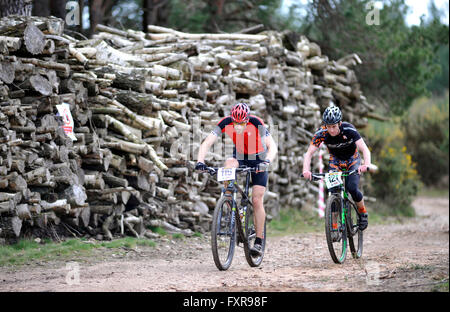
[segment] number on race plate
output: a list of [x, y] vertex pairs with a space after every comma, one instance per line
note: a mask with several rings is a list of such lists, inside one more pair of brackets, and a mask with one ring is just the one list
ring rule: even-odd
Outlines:
[[342, 180], [341, 175], [343, 174], [340, 172], [330, 172], [332, 173], [327, 173], [325, 176], [326, 185], [328, 189], [341, 185], [343, 183]]
[[218, 171], [218, 175], [217, 177], [218, 181], [225, 181], [234, 180], [235, 178], [236, 168], [219, 168]]

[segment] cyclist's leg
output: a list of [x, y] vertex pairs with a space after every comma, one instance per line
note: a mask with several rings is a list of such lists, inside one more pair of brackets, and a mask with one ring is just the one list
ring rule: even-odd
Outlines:
[[[364, 202], [363, 195], [359, 189], [358, 188], [359, 186], [360, 176], [356, 174], [349, 176], [346, 181], [346, 187], [348, 191], [351, 195], [357, 206], [360, 213], [365, 213], [367, 212], [365, 208]], [[361, 161], [361, 158], [360, 158], [358, 153], [355, 153], [355, 154], [349, 162], [349, 166], [348, 170], [350, 171], [355, 169], [356, 171], [360, 165]]]
[[252, 251], [254, 255], [260, 255], [264, 238], [264, 228], [266, 215], [263, 202], [268, 178], [268, 172], [261, 172], [257, 173], [252, 173], [252, 185], [253, 183], [252, 192], [252, 202], [254, 210], [254, 220], [256, 235], [255, 241], [253, 246]]
[[[347, 189], [351, 195], [357, 206], [359, 215], [359, 225], [361, 230], [367, 229], [368, 224], [368, 215], [367, 211], [365, 207], [363, 195], [358, 188], [359, 184], [360, 176], [355, 174], [348, 177], [346, 183]], [[349, 166], [349, 170], [357, 169], [360, 165], [361, 159], [358, 153], [356, 152]]]
[[262, 239], [264, 238], [263, 230], [264, 228], [265, 218], [266, 216], [264, 207], [263, 203], [264, 195], [266, 187], [259, 185], [254, 185], [252, 189], [252, 202], [254, 210], [255, 222], [256, 237]]
[[[254, 212], [254, 221], [256, 234], [255, 245], [252, 249], [255, 254], [260, 254], [261, 248], [262, 243], [264, 238], [264, 227], [266, 215], [263, 203], [264, 195], [268, 179], [268, 174], [267, 170], [262, 172], [252, 172], [251, 176], [252, 188], [252, 201]], [[250, 159], [245, 161], [245, 165], [252, 167], [256, 167], [259, 163], [263, 162], [256, 156], [255, 159]], [[259, 245], [258, 250], [255, 249], [257, 244]]]

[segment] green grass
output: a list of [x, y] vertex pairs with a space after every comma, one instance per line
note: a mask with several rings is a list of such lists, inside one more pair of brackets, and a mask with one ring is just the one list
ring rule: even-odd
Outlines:
[[167, 235], [167, 232], [161, 227], [148, 226], [148, 229], [152, 230], [151, 231], [160, 235], [163, 236]]
[[290, 208], [281, 210], [278, 216], [273, 219], [268, 223], [267, 234], [270, 236], [279, 236], [299, 233], [314, 232], [322, 231], [324, 226], [323, 219], [320, 219], [317, 214], [311, 211]]
[[449, 283], [448, 278], [447, 280], [434, 286], [431, 291], [434, 292], [449, 292]]
[[176, 234], [172, 234], [172, 238], [175, 239], [183, 239], [184, 237], [184, 235], [180, 233], [174, 233]]
[[39, 244], [32, 240], [26, 239], [21, 239], [18, 243], [11, 245], [0, 246], [0, 266], [11, 265], [23, 265], [35, 261], [39, 261], [64, 260], [91, 255], [93, 250], [102, 247], [110, 249], [127, 248], [133, 249], [137, 246], [155, 247], [157, 245], [154, 241], [146, 239], [139, 239], [132, 237], [127, 237], [107, 242], [87, 242], [82, 239], [70, 239], [61, 243], [52, 242], [46, 239], [44, 244]]
[[[282, 209], [277, 217], [268, 223], [267, 234], [271, 236], [280, 236], [301, 233], [321, 232], [324, 231], [324, 218], [319, 218], [318, 213], [309, 209], [298, 209], [290, 208], [288, 209]], [[379, 212], [375, 209], [372, 209], [368, 204], [367, 208], [369, 213], [369, 225], [376, 225], [394, 223], [400, 223], [402, 218]]]
[[445, 189], [431, 188], [424, 187], [419, 190], [418, 196], [431, 197], [444, 197], [449, 198], [449, 188]]

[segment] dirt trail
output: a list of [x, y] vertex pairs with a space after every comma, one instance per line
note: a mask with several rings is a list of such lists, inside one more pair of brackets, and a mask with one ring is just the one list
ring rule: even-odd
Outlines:
[[17, 268], [5, 267], [0, 268], [0, 291], [194, 291], [389, 291], [423, 291], [440, 290], [444, 281], [448, 284], [449, 270], [449, 198], [433, 198], [419, 197], [413, 202], [418, 216], [405, 222], [385, 225], [370, 225], [365, 232], [363, 259], [353, 260], [349, 252], [344, 265], [335, 265], [329, 256], [324, 233], [307, 233], [273, 238], [269, 237], [264, 261], [260, 268], [250, 268], [245, 259], [242, 248], [237, 248], [231, 268], [224, 272], [218, 271], [213, 263], [208, 237], [179, 240], [161, 239], [156, 247], [142, 247], [112, 252], [108, 250], [95, 250], [96, 256], [88, 259], [73, 259], [79, 267], [79, 284], [67, 278], [73, 267], [64, 262], [40, 263]]

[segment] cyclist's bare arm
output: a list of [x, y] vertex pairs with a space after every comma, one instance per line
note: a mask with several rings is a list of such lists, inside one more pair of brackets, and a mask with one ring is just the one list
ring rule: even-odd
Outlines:
[[277, 147], [272, 135], [269, 135], [265, 137], [265, 143], [267, 147], [267, 158], [272, 164], [275, 159], [277, 154]]
[[202, 143], [200, 146], [198, 153], [197, 160], [199, 162], [205, 163], [205, 158], [211, 146], [213, 145], [217, 138], [217, 136], [211, 133], [210, 133]]
[[371, 164], [371, 155], [370, 151], [367, 146], [364, 140], [362, 138], [358, 140], [354, 143], [357, 145], [358, 150], [362, 152], [364, 161], [363, 165], [370, 166]]
[[310, 171], [311, 168], [310, 167], [312, 157], [316, 150], [317, 152], [318, 148], [312, 144], [310, 144], [307, 151], [304, 155], [303, 166], [303, 173], [307, 172], [305, 171]]

